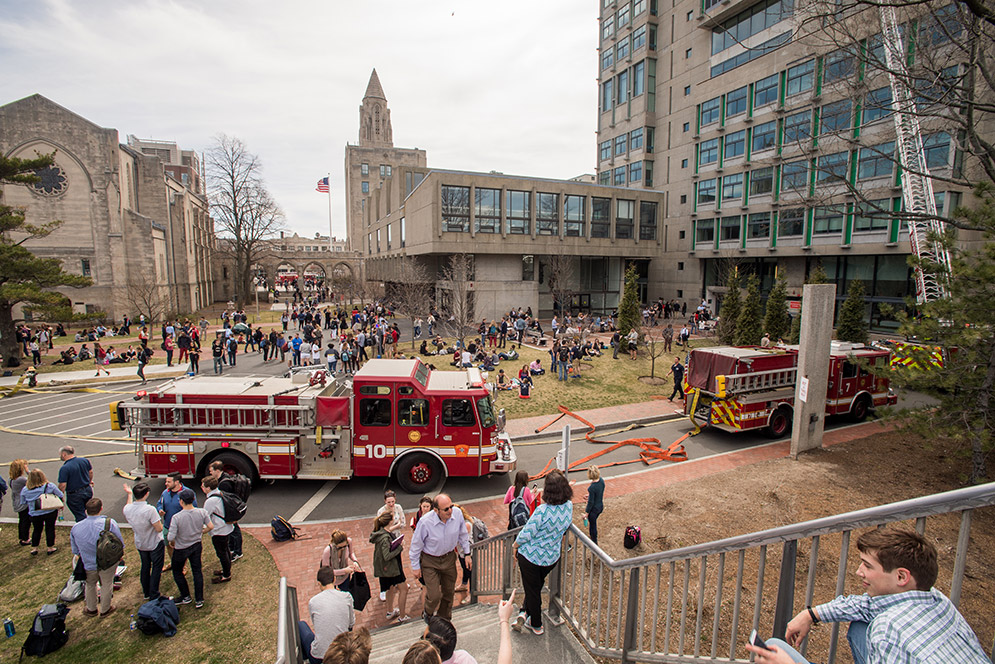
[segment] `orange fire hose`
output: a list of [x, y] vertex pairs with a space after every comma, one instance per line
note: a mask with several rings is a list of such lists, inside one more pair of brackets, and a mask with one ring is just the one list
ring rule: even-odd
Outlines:
[[[689, 458], [682, 442], [689, 437], [690, 433], [685, 434], [664, 449], [660, 440], [656, 438], [633, 438], [616, 442], [612, 441], [597, 440], [594, 434], [597, 426], [563, 406], [559, 405], [560, 414], [548, 423], [536, 429], [536, 433], [543, 431], [565, 416], [571, 417], [590, 427], [584, 436], [590, 442], [596, 444], [609, 444], [610, 446], [569, 464], [567, 473], [587, 468], [586, 464], [592, 460], [626, 446], [639, 446], [638, 458], [597, 465], [598, 469], [642, 461], [645, 465], [651, 465], [665, 460], [675, 462], [685, 461]], [[544, 468], [537, 475], [531, 476], [528, 480], [533, 481], [544, 478], [550, 471], [555, 458], [549, 460]]]

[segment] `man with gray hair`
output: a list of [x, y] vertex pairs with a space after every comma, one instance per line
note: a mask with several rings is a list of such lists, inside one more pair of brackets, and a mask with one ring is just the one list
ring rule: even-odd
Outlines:
[[59, 450], [60, 458], [63, 462], [58, 475], [58, 486], [66, 495], [66, 505], [78, 523], [86, 518], [85, 507], [88, 500], [93, 497], [93, 471], [90, 462], [83, 457], [76, 457], [74, 446], [66, 445]]

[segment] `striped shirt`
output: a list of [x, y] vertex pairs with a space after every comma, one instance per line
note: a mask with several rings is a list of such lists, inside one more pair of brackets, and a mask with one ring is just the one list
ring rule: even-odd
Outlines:
[[815, 608], [820, 619], [827, 622], [862, 621], [869, 623], [867, 634], [868, 664], [990, 664], [975, 634], [950, 600], [935, 588], [928, 592], [918, 590], [873, 597], [866, 595], [841, 596]]
[[562, 537], [572, 522], [573, 510], [572, 502], [568, 501], [559, 505], [541, 504], [534, 512], [517, 537], [518, 552], [535, 565], [544, 566], [551, 566], [559, 559], [560, 555]]

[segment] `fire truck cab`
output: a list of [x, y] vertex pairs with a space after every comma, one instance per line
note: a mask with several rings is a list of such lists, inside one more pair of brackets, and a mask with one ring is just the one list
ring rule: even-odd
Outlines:
[[135, 436], [139, 465], [134, 474], [155, 478], [175, 471], [185, 476], [204, 476], [208, 464], [219, 459], [228, 471], [244, 474], [252, 479], [348, 479], [352, 477], [394, 477], [405, 492], [424, 493], [437, 487], [446, 476], [486, 476], [514, 471], [517, 459], [504, 426], [504, 413], [497, 413], [479, 370], [433, 371], [419, 360], [369, 360], [354, 376], [330, 380], [323, 370], [297, 372], [284, 377], [233, 377], [201, 376], [174, 380], [155, 391], [139, 394], [134, 401], [111, 404], [112, 426], [128, 427]]
[[[687, 396], [684, 410], [692, 419], [731, 432], [761, 429], [774, 438], [791, 432], [799, 346], [751, 347], [721, 347], [694, 349], [689, 356], [685, 389]], [[877, 406], [896, 403], [897, 397], [890, 391], [888, 378], [874, 375], [869, 368], [888, 366], [889, 351], [854, 343], [832, 341], [826, 404], [826, 415], [846, 415], [855, 421], [861, 421]]]

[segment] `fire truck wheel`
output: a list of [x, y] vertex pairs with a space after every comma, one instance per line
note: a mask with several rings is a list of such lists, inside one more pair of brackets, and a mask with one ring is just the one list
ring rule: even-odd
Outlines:
[[870, 408], [869, 400], [867, 396], [860, 396], [854, 403], [850, 412], [849, 419], [854, 422], [861, 422], [866, 419]]
[[782, 407], [776, 410], [771, 418], [770, 423], [766, 429], [768, 436], [775, 438], [781, 437], [790, 432], [792, 420], [792, 414], [790, 410]]
[[245, 457], [240, 454], [232, 452], [222, 452], [210, 458], [210, 462], [219, 461], [224, 465], [223, 472], [227, 474], [239, 474], [249, 478], [250, 482], [255, 482], [256, 478], [255, 472], [251, 463]]
[[426, 454], [410, 454], [402, 459], [397, 467], [396, 474], [397, 481], [402, 489], [409, 494], [425, 494], [435, 489], [441, 482], [443, 478], [443, 469], [441, 464], [436, 458]]

